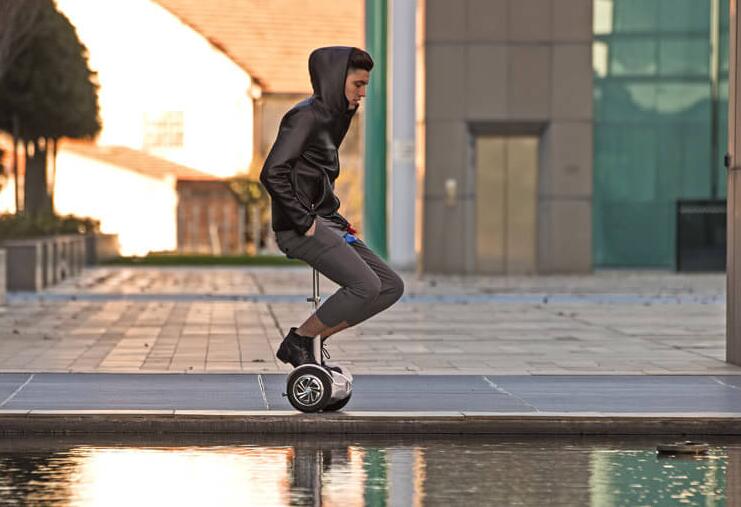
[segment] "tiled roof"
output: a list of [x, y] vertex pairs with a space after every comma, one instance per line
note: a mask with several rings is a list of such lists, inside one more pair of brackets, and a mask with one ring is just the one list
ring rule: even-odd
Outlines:
[[244, 69], [259, 82], [264, 91], [282, 93], [311, 93], [311, 88], [308, 73], [308, 56], [314, 48], [331, 45], [341, 45], [362, 47], [364, 43], [364, 0], [155, 0], [188, 25], [197, 31]]
[[219, 178], [179, 164], [148, 154], [144, 152], [121, 146], [101, 146], [91, 143], [68, 140], [64, 140], [60, 145], [59, 151], [66, 151], [130, 170], [153, 178], [162, 179], [169, 175], [173, 175], [179, 180], [219, 180]]

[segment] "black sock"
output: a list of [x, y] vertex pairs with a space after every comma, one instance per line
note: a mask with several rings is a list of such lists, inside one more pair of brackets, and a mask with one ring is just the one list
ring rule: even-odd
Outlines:
[[304, 339], [313, 339], [313, 337], [305, 336], [298, 334], [297, 329], [299, 328], [291, 328], [291, 334], [297, 338]]

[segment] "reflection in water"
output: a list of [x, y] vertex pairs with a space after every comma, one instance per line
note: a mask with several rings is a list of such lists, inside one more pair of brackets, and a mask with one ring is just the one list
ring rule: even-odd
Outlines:
[[741, 492], [738, 479], [741, 460], [741, 442], [728, 440], [715, 441], [710, 457], [689, 459], [658, 458], [654, 452], [656, 440], [540, 439], [527, 440], [454, 438], [438, 439], [333, 440], [323, 436], [313, 440], [295, 440], [290, 437], [237, 442], [194, 437], [168, 442], [136, 441], [0, 440], [0, 505], [249, 505], [344, 506], [499, 505], [629, 506], [638, 505], [739, 505]]
[[[590, 487], [591, 491], [591, 504], [608, 507], [619, 505], [671, 505], [679, 503], [691, 505], [716, 506], [725, 505], [725, 493], [726, 458], [716, 452], [707, 457], [657, 458], [654, 451], [601, 451], [592, 454]], [[738, 454], [739, 449], [733, 449], [732, 454]]]
[[184, 449], [173, 452], [163, 449], [89, 449], [81, 455], [73, 481], [74, 485], [71, 500], [78, 505], [138, 505], [143, 498], [153, 505], [230, 505], [238, 503], [256, 505], [280, 505], [285, 487], [284, 477], [289, 453], [288, 449]]

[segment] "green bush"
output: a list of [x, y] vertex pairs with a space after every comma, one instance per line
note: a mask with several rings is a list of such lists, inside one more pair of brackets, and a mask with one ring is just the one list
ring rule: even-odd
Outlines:
[[86, 217], [48, 215], [42, 215], [34, 217], [22, 213], [17, 215], [11, 214], [0, 214], [0, 239], [26, 238], [42, 236], [68, 234], [86, 234], [99, 232], [100, 225], [99, 221]]

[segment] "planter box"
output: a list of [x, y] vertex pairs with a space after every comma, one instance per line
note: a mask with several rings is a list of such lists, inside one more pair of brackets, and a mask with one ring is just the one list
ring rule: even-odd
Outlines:
[[55, 278], [57, 283], [61, 282], [74, 274], [73, 243], [70, 235], [52, 237], [56, 247], [55, 266]]
[[120, 249], [117, 234], [93, 234], [85, 236], [86, 250], [86, 265], [92, 265], [118, 257], [120, 254]]
[[0, 246], [6, 250], [4, 259], [1, 264], [3, 268], [6, 282], [2, 286], [12, 291], [37, 291], [53, 285], [81, 272], [84, 266], [86, 255], [85, 237], [81, 235], [66, 235], [35, 238], [8, 240], [0, 241]]
[[3, 242], [2, 246], [6, 252], [6, 260], [5, 264], [6, 274], [6, 286], [9, 291], [37, 291], [42, 289], [44, 285], [44, 270], [43, 239], [25, 239], [23, 240], [8, 240]]
[[70, 256], [71, 273], [73, 276], [81, 273], [85, 263], [85, 241], [84, 236], [78, 235], [69, 236], [71, 245]]
[[53, 285], [56, 281], [54, 276], [55, 272], [54, 267], [54, 243], [53, 238], [49, 237], [39, 239], [42, 243], [42, 276], [43, 286], [46, 287]]
[[55, 237], [49, 237], [47, 239], [50, 246], [51, 260], [51, 271], [50, 275], [51, 283], [54, 284], [58, 283], [60, 281], [58, 268], [60, 252], [59, 254], [59, 245]]

